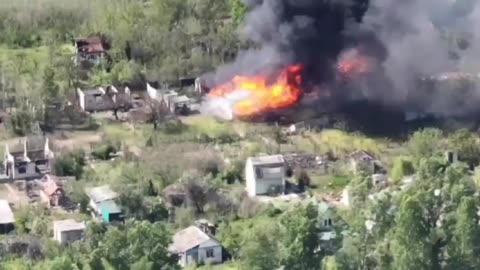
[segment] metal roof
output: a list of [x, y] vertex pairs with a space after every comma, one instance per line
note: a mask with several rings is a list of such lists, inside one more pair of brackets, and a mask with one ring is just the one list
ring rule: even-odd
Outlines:
[[76, 222], [76, 221], [72, 219], [69, 219], [65, 220], [58, 220], [53, 222], [53, 224], [54, 230], [61, 231], [72, 231], [85, 230], [86, 228], [86, 223], [84, 222]]
[[112, 200], [106, 200], [108, 201], [104, 201], [97, 203], [97, 207], [99, 208], [102, 213], [105, 212], [110, 213], [108, 214], [120, 213], [122, 212], [118, 205]]
[[283, 163], [285, 162], [283, 156], [281, 155], [272, 155], [268, 156], [264, 156], [252, 157], [249, 158], [252, 162], [253, 165], [263, 165], [276, 164]]
[[117, 197], [119, 195], [111, 189], [109, 185], [103, 185], [105, 186], [101, 186], [93, 188], [86, 188], [85, 190], [90, 199], [97, 203], [104, 201], [111, 200]]
[[196, 226], [191, 226], [187, 228], [176, 233], [173, 237], [173, 242], [169, 249], [171, 251], [175, 253], [182, 253], [193, 248], [198, 246], [210, 240], [217, 241], [211, 237]]
[[0, 200], [0, 224], [7, 224], [14, 223], [14, 216], [9, 204], [7, 200]]

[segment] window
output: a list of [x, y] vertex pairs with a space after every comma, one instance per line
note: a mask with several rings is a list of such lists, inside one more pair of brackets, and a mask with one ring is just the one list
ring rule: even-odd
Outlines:
[[332, 226], [332, 220], [330, 219], [325, 219], [324, 222], [324, 226], [327, 227]]
[[26, 172], [26, 167], [19, 167], [18, 169], [18, 173], [23, 174], [27, 173]]
[[261, 168], [257, 168], [255, 169], [256, 173], [256, 177], [260, 179], [263, 178], [263, 172]]
[[206, 252], [206, 257], [209, 258], [213, 258], [214, 256], [214, 249], [207, 249]]

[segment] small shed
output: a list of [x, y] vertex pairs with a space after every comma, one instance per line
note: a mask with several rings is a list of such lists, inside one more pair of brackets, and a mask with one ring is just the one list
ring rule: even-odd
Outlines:
[[98, 203], [98, 207], [100, 211], [102, 218], [104, 222], [109, 223], [113, 221], [120, 221], [123, 219], [122, 214], [122, 212], [119, 206], [112, 200], [109, 200]]
[[67, 220], [58, 220], [53, 222], [54, 239], [62, 244], [66, 244], [81, 240], [83, 238], [86, 227], [86, 222], [77, 222], [71, 218]]
[[0, 234], [6, 234], [10, 232], [14, 229], [14, 224], [15, 220], [14, 219], [14, 215], [10, 206], [7, 200], [0, 200]]
[[86, 191], [87, 196], [91, 199], [89, 204], [93, 211], [94, 215], [102, 219], [104, 222], [109, 223], [113, 221], [123, 221], [123, 216], [121, 210], [115, 202], [115, 200], [119, 195], [111, 189], [108, 185], [91, 188], [87, 188]]

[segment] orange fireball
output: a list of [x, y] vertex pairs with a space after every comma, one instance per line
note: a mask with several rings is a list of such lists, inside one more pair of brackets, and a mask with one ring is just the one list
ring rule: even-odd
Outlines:
[[340, 59], [337, 66], [337, 70], [339, 71], [342, 76], [348, 77], [360, 74], [368, 73], [371, 69], [371, 65], [370, 61], [367, 57], [362, 55], [356, 50], [350, 50], [343, 54]]
[[245, 96], [233, 105], [233, 114], [238, 117], [246, 117], [260, 114], [264, 112], [285, 108], [297, 103], [302, 93], [301, 85], [302, 81], [301, 73], [302, 69], [302, 65], [292, 65], [281, 71], [276, 79], [273, 83], [268, 83], [267, 78], [259, 75], [250, 77], [240, 76], [235, 76], [231, 81], [212, 89], [208, 95], [211, 97], [224, 97], [238, 93], [241, 93]]

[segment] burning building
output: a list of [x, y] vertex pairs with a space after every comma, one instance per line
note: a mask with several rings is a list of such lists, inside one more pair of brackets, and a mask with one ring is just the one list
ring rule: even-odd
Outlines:
[[[374, 104], [391, 111], [402, 113], [430, 114], [440, 117], [459, 117], [476, 115], [480, 92], [478, 86], [479, 76], [466, 75], [473, 65], [471, 59], [478, 55], [480, 48], [474, 41], [480, 41], [480, 33], [471, 33], [467, 39], [453, 47], [443, 34], [447, 28], [449, 32], [462, 32], [472, 24], [479, 23], [480, 3], [467, 0], [460, 1], [436, 0], [415, 1], [377, 0], [316, 1], [312, 0], [244, 0], [249, 9], [240, 36], [256, 44], [254, 49], [240, 52], [236, 61], [221, 67], [201, 79], [208, 90], [202, 111], [226, 119], [238, 118], [245, 119], [267, 118], [271, 115], [288, 115], [302, 118], [324, 113], [346, 110], [357, 114], [370, 109], [350, 110], [349, 104]], [[441, 73], [452, 70], [456, 73]]]

